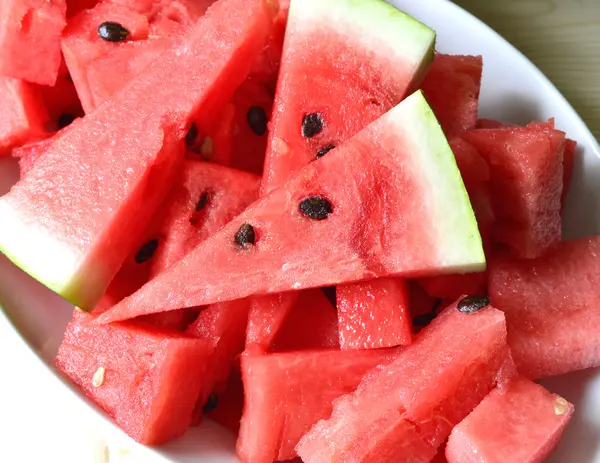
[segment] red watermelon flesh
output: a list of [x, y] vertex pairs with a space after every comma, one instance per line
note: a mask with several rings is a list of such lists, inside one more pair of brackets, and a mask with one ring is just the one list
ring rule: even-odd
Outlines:
[[336, 290], [337, 300], [337, 309], [339, 328], [339, 340], [341, 349], [345, 350], [360, 349], [369, 349], [402, 345], [407, 345], [411, 343], [412, 324], [408, 304], [408, 290], [407, 283], [401, 279], [387, 278], [356, 284], [338, 286]]
[[238, 434], [243, 411], [244, 401], [244, 390], [240, 371], [236, 368], [233, 368], [227, 381], [213, 393], [218, 401], [215, 409], [206, 413], [206, 416], [220, 424], [231, 431]]
[[267, 355], [243, 355], [242, 360], [242, 370], [246, 399], [237, 446], [238, 455], [243, 462], [269, 463], [275, 460], [286, 460], [296, 457], [294, 447], [302, 436], [314, 423], [330, 415], [334, 399], [354, 390], [366, 373], [379, 365], [389, 363], [396, 354], [395, 350], [346, 351], [332, 350], [313, 350], [297, 352], [278, 353]]
[[[417, 92], [344, 145], [308, 166], [283, 187], [262, 198], [180, 261], [101, 317], [103, 322], [132, 318], [139, 315], [202, 305], [249, 296], [345, 283], [378, 277], [451, 273], [458, 271], [477, 271], [483, 267], [484, 257], [474, 217], [452, 153], [439, 126], [421, 93]], [[253, 245], [242, 246], [234, 240], [252, 226]], [[324, 205], [322, 220], [310, 219], [313, 200]], [[385, 202], [377, 200], [381, 196], [387, 197]]]
[[202, 385], [202, 379], [207, 359], [213, 348], [212, 343], [133, 323], [102, 326], [95, 323], [93, 317], [76, 311], [72, 321], [68, 326], [56, 360], [57, 367], [84, 391], [87, 396], [105, 410], [127, 434], [139, 442], [150, 445], [159, 445], [183, 434], [190, 424], [193, 409]]
[[563, 171], [562, 163], [565, 143], [564, 133], [543, 126], [499, 129], [479, 129], [463, 133], [463, 137], [475, 147], [491, 166], [491, 188], [494, 210], [498, 221], [494, 230], [496, 241], [505, 244], [519, 257], [532, 258], [537, 257], [560, 242], [561, 236], [561, 216], [560, 218]]
[[281, 327], [292, 309], [296, 304], [299, 292], [287, 292], [256, 297], [252, 297], [247, 330], [246, 349], [255, 352], [264, 352], [268, 351]]
[[62, 31], [66, 24], [66, 0], [3, 0], [0, 9], [0, 75], [21, 79], [34, 83], [51, 86], [55, 84], [61, 61], [60, 41]]
[[487, 119], [478, 119], [477, 121], [476, 128], [487, 129], [493, 129], [514, 127], [518, 127], [518, 125], [491, 119]]
[[489, 307], [470, 314], [460, 313], [455, 302], [416, 336], [412, 344], [402, 349], [396, 359], [386, 367], [366, 376], [355, 391], [334, 401], [332, 416], [315, 424], [295, 448], [305, 463], [359, 461], [363, 462], [400, 461], [429, 462], [451, 432], [453, 426], [462, 420], [494, 386], [498, 372], [508, 356], [505, 321], [502, 312]]
[[339, 347], [337, 315], [336, 310], [331, 304], [321, 289], [316, 288], [300, 292], [297, 301], [286, 317], [272, 344], [271, 350], [277, 352], [332, 347]]
[[542, 463], [556, 446], [573, 413], [573, 406], [563, 398], [549, 392], [543, 387], [525, 379], [512, 380], [503, 391], [495, 389], [452, 431], [446, 450], [447, 459], [451, 463], [478, 463], [484, 461], [488, 463]]
[[473, 273], [471, 274], [464, 274], [446, 275], [421, 279], [419, 281], [429, 295], [435, 298], [448, 299], [456, 299], [463, 294], [476, 295], [487, 295], [487, 273]]
[[71, 18], [83, 10], [90, 9], [94, 8], [100, 0], [67, 0], [67, 18]]
[[11, 149], [16, 146], [43, 138], [45, 138], [45, 128], [48, 118], [41, 94], [35, 86], [21, 80], [4, 77], [0, 77], [0, 106], [2, 110], [0, 114], [0, 155], [9, 154]]
[[466, 130], [475, 129], [477, 122], [477, 113], [483, 66], [482, 56], [467, 56], [436, 54], [434, 61], [427, 74], [421, 87], [447, 135], [457, 135]]
[[[319, 151], [329, 146], [338, 146], [397, 104], [418, 85], [433, 57], [434, 32], [414, 19], [381, 0], [359, 3], [347, 1], [325, 2], [317, 0], [292, 1], [289, 11], [284, 46], [265, 163], [262, 192], [267, 193], [282, 185], [304, 167], [315, 159]], [[313, 118], [318, 129], [303, 130], [303, 123], [307, 117]], [[325, 36], [327, 40], [313, 40], [317, 36]]]
[[39, 87], [50, 119], [47, 128], [51, 131], [56, 131], [61, 129], [70, 124], [70, 121], [74, 118], [82, 117], [84, 113], [76, 90], [69, 74], [58, 75], [56, 83], [53, 87], [43, 86]]
[[[132, 251], [152, 215], [167, 191], [183, 157], [184, 139], [192, 115], [212, 108], [220, 97], [239, 86], [256, 55], [256, 44], [266, 41], [275, 11], [266, 0], [254, 1], [226, 0], [211, 8], [181, 44], [169, 50], [142, 75], [132, 81], [127, 89], [85, 118], [53, 143], [32, 170], [0, 200], [0, 219], [6, 226], [0, 232], [0, 249], [22, 268], [79, 307], [90, 309], [96, 305], [124, 260]], [[203, 58], [215, 43], [219, 44], [219, 55], [210, 61]], [[98, 213], [90, 214], [90, 203]], [[102, 132], [102, 137], [90, 136]]]
[[597, 302], [600, 295], [600, 272], [598, 256], [600, 252], [600, 238], [594, 237], [560, 243], [557, 249], [538, 259], [520, 261], [507, 259], [492, 261], [490, 268], [490, 281], [489, 292], [493, 303], [505, 312], [508, 326], [508, 337], [514, 359], [520, 373], [532, 380], [592, 367], [600, 366], [600, 334], [597, 328], [600, 323], [600, 313], [597, 308]]
[[440, 303], [440, 300], [429, 295], [418, 280], [407, 280], [408, 291], [409, 295], [409, 307], [411, 316], [413, 320], [418, 317], [429, 314], [436, 311]]

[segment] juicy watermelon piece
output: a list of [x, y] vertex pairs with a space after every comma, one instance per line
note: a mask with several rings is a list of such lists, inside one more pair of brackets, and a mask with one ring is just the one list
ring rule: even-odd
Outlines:
[[543, 387], [525, 379], [515, 379], [503, 390], [495, 389], [452, 431], [446, 450], [447, 459], [451, 463], [478, 463], [482, 461], [488, 462], [517, 463], [542, 463], [556, 446], [573, 412], [573, 406], [564, 399], [549, 392]]
[[438, 309], [441, 302], [439, 298], [435, 298], [429, 295], [417, 280], [408, 280], [407, 283], [409, 295], [409, 305], [411, 316], [414, 319], [421, 316], [430, 314]]
[[[261, 199], [180, 261], [101, 317], [104, 322], [131, 318], [139, 315], [270, 293], [332, 285], [378, 277], [480, 270], [486, 263], [473, 214], [452, 153], [434, 116], [421, 93], [417, 92], [344, 145], [306, 168], [283, 187]], [[301, 205], [310, 208], [310, 197], [316, 195], [326, 205], [321, 220], [312, 220], [300, 210]], [[234, 239], [252, 226], [253, 244], [241, 247]], [[373, 199], [385, 196], [386, 202]]]
[[276, 352], [332, 347], [339, 347], [337, 315], [336, 311], [322, 291], [318, 288], [300, 292], [296, 303], [286, 317], [275, 337], [272, 344], [272, 350]]
[[211, 342], [190, 338], [167, 331], [133, 323], [104, 326], [95, 323], [92, 316], [75, 311], [72, 321], [68, 326], [56, 360], [57, 367], [85, 392], [87, 396], [105, 410], [127, 434], [139, 442], [150, 445], [161, 444], [183, 434], [190, 424], [193, 409], [202, 385], [204, 367], [213, 347]]
[[0, 155], [9, 154], [13, 147], [45, 137], [45, 127], [48, 117], [41, 95], [35, 86], [21, 80], [3, 77], [0, 80], [0, 105], [2, 109], [0, 116]]
[[0, 6], [0, 75], [21, 79], [34, 83], [51, 86], [55, 84], [62, 58], [60, 47], [61, 34], [66, 24], [66, 0], [3, 0]]
[[476, 295], [487, 295], [487, 273], [483, 273], [445, 275], [421, 279], [419, 281], [429, 295], [435, 298], [448, 299], [456, 299], [463, 294]]
[[491, 188], [494, 210], [498, 221], [495, 227], [495, 240], [509, 247], [518, 257], [531, 258], [537, 257], [561, 241], [561, 202], [563, 171], [564, 133], [542, 126], [499, 129], [479, 129], [463, 133], [463, 137], [475, 147], [491, 166]]
[[401, 279], [388, 278], [370, 281], [359, 284], [343, 285], [338, 287], [336, 292], [338, 314], [340, 347], [344, 350], [359, 349], [369, 349], [402, 345], [407, 345], [411, 343], [412, 324], [408, 306], [408, 288], [406, 282]]
[[334, 399], [355, 389], [364, 375], [379, 365], [389, 363], [396, 354], [395, 350], [348, 351], [328, 350], [316, 350], [265, 355], [242, 355], [242, 372], [246, 398], [237, 447], [238, 455], [243, 462], [269, 462], [294, 458], [296, 454], [294, 447], [314, 423], [330, 415]]
[[[326, 147], [341, 144], [397, 104], [418, 85], [433, 57], [435, 32], [382, 0], [336, 0], [330, 1], [304, 0], [291, 2], [288, 19], [283, 53], [263, 177], [262, 192], [266, 193], [282, 185], [304, 167], [315, 159], [319, 151]], [[302, 128], [307, 117], [315, 119], [317, 129]]]
[[494, 261], [490, 267], [490, 279], [489, 292], [493, 303], [505, 312], [508, 326], [508, 337], [514, 359], [520, 373], [531, 379], [556, 375], [600, 365], [600, 334], [597, 328], [600, 322], [600, 313], [597, 308], [597, 301], [600, 296], [600, 268], [597, 256], [600, 252], [600, 237], [594, 237], [560, 243], [557, 249], [538, 259], [521, 261], [506, 259]]
[[396, 359], [386, 367], [375, 371], [365, 377], [355, 392], [341, 397], [335, 401], [331, 417], [316, 423], [295, 448], [305, 463], [359, 461], [394, 461], [429, 462], [451, 432], [453, 426], [462, 420], [494, 386], [497, 373], [508, 356], [505, 321], [502, 312], [489, 307], [470, 314], [460, 313], [454, 303], [417, 336], [411, 345], [402, 349]]
[[437, 54], [421, 86], [426, 97], [444, 130], [447, 135], [457, 135], [466, 130], [475, 129], [477, 122], [477, 113], [483, 66], [482, 56], [466, 56]]
[[297, 301], [298, 292], [288, 292], [256, 297], [252, 298], [247, 330], [246, 350], [262, 352], [268, 351], [275, 337]]
[[[263, 0], [224, 0], [210, 10], [180, 45], [169, 50], [142, 75], [117, 96], [54, 141], [29, 173], [0, 200], [0, 221], [5, 225], [0, 232], [0, 249], [15, 263], [53, 290], [80, 307], [90, 309], [99, 301], [120, 266], [135, 244], [171, 183], [183, 156], [184, 140], [191, 116], [199, 111], [210, 110], [219, 98], [238, 86], [255, 58], [254, 47], [267, 39], [274, 14], [271, 4]], [[218, 58], [203, 59], [215, 43], [219, 44]]]
[[59, 75], [55, 85], [51, 87], [43, 86], [39, 87], [50, 119], [48, 129], [52, 131], [56, 131], [62, 129], [70, 124], [74, 118], [82, 117], [84, 113], [75, 88], [69, 74]]
[[240, 370], [234, 367], [226, 383], [219, 387], [217, 391], [213, 391], [213, 394], [216, 399], [216, 406], [213, 411], [208, 411], [205, 415], [236, 434], [239, 432], [240, 422], [242, 417], [244, 402], [244, 392]]

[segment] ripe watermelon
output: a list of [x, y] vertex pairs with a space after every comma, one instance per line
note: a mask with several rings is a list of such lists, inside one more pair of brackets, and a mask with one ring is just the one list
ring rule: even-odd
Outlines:
[[34, 83], [51, 86], [55, 84], [58, 75], [62, 57], [60, 47], [61, 34], [66, 24], [66, 0], [1, 0], [0, 5], [0, 75], [26, 80]]
[[466, 130], [475, 128], [477, 123], [477, 113], [483, 66], [483, 62], [481, 56], [466, 56], [437, 54], [421, 86], [426, 97], [444, 130], [447, 135], [457, 135]]
[[[447, 273], [459, 270], [476, 271], [484, 268], [485, 260], [474, 216], [451, 151], [440, 127], [421, 93], [417, 92], [344, 145], [306, 168], [283, 187], [261, 199], [180, 261], [101, 317], [102, 322], [121, 320], [141, 315], [245, 297], [396, 275]], [[378, 197], [387, 197], [385, 202], [378, 201]]]
[[[0, 230], [0, 249], [21, 268], [79, 307], [91, 309], [99, 300], [151, 217], [170, 184], [183, 156], [184, 140], [191, 115], [200, 111], [210, 112], [219, 99], [240, 84], [256, 55], [256, 43], [264, 42], [268, 36], [274, 12], [271, 2], [264, 1], [224, 0], [209, 11], [181, 44], [169, 50], [122, 92], [55, 140], [29, 173], [0, 200], [0, 221], [5, 225]], [[206, 59], [207, 50], [213, 50], [217, 42], [219, 52]]]
[[395, 461], [430, 462], [451, 431], [453, 426], [462, 420], [494, 386], [497, 373], [508, 356], [505, 321], [502, 312], [490, 307], [469, 314], [461, 313], [454, 303], [417, 336], [411, 345], [402, 349], [396, 359], [386, 367], [366, 376], [355, 392], [335, 400], [331, 417], [316, 423], [295, 448], [305, 463], [358, 461], [365, 462]]
[[561, 197], [563, 185], [563, 168], [562, 163], [565, 144], [564, 133], [541, 125], [522, 128], [481, 129], [465, 132], [462, 136], [476, 148], [489, 164], [491, 169], [491, 188], [494, 211], [498, 221], [494, 229], [494, 237], [496, 241], [508, 246], [516, 256], [527, 258], [537, 257], [561, 241]]
[[46, 128], [52, 131], [56, 131], [62, 129], [71, 124], [75, 118], [82, 117], [84, 113], [75, 88], [69, 74], [59, 75], [54, 86], [50, 87], [44, 86], [39, 86], [50, 120]]
[[600, 252], [600, 237], [594, 237], [560, 243], [557, 249], [538, 259], [521, 261], [506, 259], [492, 261], [489, 272], [490, 278], [489, 291], [493, 304], [505, 311], [508, 328], [508, 338], [515, 362], [521, 374], [531, 379], [556, 375], [600, 365], [600, 313], [597, 307], [597, 302], [600, 295], [600, 270], [598, 256]]
[[206, 404], [204, 408], [206, 416], [220, 424], [236, 434], [239, 432], [240, 422], [242, 417], [244, 402], [244, 393], [241, 375], [239, 369], [234, 367], [231, 372], [229, 377], [226, 382], [213, 392], [211, 402]]
[[542, 463], [556, 446], [573, 412], [573, 406], [564, 399], [549, 392], [541, 386], [522, 378], [511, 381], [503, 390], [495, 389], [476, 407], [472, 413], [453, 429], [446, 448], [446, 455], [449, 463], [534, 463]]
[[353, 391], [367, 372], [379, 365], [389, 363], [396, 354], [396, 350], [380, 350], [362, 351], [314, 350], [309, 351], [256, 355], [243, 354], [242, 359], [242, 372], [246, 398], [237, 447], [238, 455], [243, 462], [269, 463], [275, 460], [287, 460], [297, 456], [294, 448], [303, 434], [315, 423], [331, 414], [333, 400], [342, 395]]
[[126, 433], [139, 442], [150, 445], [161, 444], [183, 434], [190, 424], [193, 409], [200, 391], [207, 358], [214, 349], [211, 342], [191, 338], [139, 324], [119, 324], [104, 326], [95, 323], [93, 317], [76, 310], [72, 321], [68, 326], [56, 360], [57, 367], [84, 391], [95, 402], [107, 412]]
[[411, 343], [412, 324], [408, 304], [408, 290], [407, 283], [401, 279], [388, 278], [366, 282], [361, 284], [341, 285], [336, 290], [339, 328], [339, 340], [341, 349], [368, 349], [401, 345], [407, 345]]
[[435, 32], [382, 0], [304, 0], [291, 2], [288, 19], [280, 72], [263, 178], [262, 192], [267, 193], [280, 186], [329, 147], [341, 144], [397, 104], [418, 85], [433, 57]]
[[265, 352], [269, 350], [272, 343], [284, 322], [297, 301], [298, 292], [288, 292], [255, 297], [251, 298], [251, 305], [248, 322], [246, 344], [246, 350], [251, 350], [254, 352]]

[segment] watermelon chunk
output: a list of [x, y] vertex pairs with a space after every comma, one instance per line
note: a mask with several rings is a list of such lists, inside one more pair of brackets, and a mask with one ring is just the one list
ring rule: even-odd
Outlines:
[[361, 284], [341, 285], [336, 290], [340, 339], [340, 347], [345, 350], [356, 349], [368, 349], [401, 345], [407, 345], [411, 343], [412, 324], [408, 306], [408, 288], [405, 280], [389, 278], [370, 281]]
[[47, 128], [51, 131], [57, 131], [62, 129], [71, 124], [74, 119], [82, 117], [84, 113], [75, 87], [68, 73], [63, 75], [59, 75], [54, 86], [50, 87], [44, 86], [39, 86], [40, 91], [50, 119]]
[[460, 313], [455, 302], [418, 335], [411, 345], [402, 349], [396, 359], [387, 366], [366, 376], [355, 392], [343, 396], [335, 401], [331, 417], [316, 423], [295, 448], [305, 463], [358, 461], [363, 462], [397, 461], [430, 462], [453, 428], [473, 409], [494, 386], [498, 372], [508, 357], [505, 320], [502, 312], [490, 307], [468, 314]]
[[21, 80], [3, 77], [0, 81], [0, 104], [2, 108], [0, 115], [0, 155], [9, 154], [13, 147], [39, 139], [45, 138], [45, 127], [48, 117], [40, 92], [32, 85]]
[[52, 86], [56, 82], [62, 58], [60, 47], [61, 34], [66, 24], [66, 0], [3, 0], [0, 4], [0, 75], [20, 79], [39, 84]]
[[478, 463], [482, 461], [493, 463], [542, 463], [555, 447], [571, 417], [574, 407], [564, 399], [549, 392], [541, 386], [522, 378], [511, 381], [504, 390], [495, 389], [452, 431], [446, 449], [447, 460], [451, 463]]
[[600, 237], [593, 237], [560, 243], [557, 249], [536, 260], [523, 260], [501, 259], [493, 261], [489, 271], [490, 275], [489, 293], [493, 303], [505, 312], [508, 326], [508, 338], [515, 362], [521, 374], [531, 379], [556, 375], [600, 365], [600, 334], [597, 328], [600, 322], [600, 313], [597, 308], [597, 301], [600, 296], [600, 268], [597, 256], [600, 252]]
[[[337, 284], [378, 277], [480, 270], [486, 265], [479, 234], [453, 155], [441, 130], [422, 94], [417, 92], [344, 145], [306, 168], [283, 187], [261, 199], [214, 235], [202, 243], [177, 264], [156, 277], [137, 292], [101, 316], [103, 322], [127, 319], [140, 315], [263, 294]], [[315, 201], [324, 208], [311, 212]], [[385, 203], [375, 198], [386, 196]]]
[[246, 399], [237, 447], [238, 455], [243, 462], [261, 463], [294, 458], [296, 454], [294, 447], [302, 436], [315, 423], [331, 414], [333, 400], [342, 395], [353, 391], [367, 372], [379, 365], [389, 363], [394, 357], [396, 350], [351, 351], [315, 350], [265, 355], [243, 355], [242, 360], [242, 370]]
[[[330, 1], [305, 0], [291, 2], [280, 71], [261, 192], [266, 193], [282, 185], [301, 169], [315, 159], [320, 151], [342, 143], [397, 104], [418, 85], [433, 57], [435, 32], [382, 0], [336, 0]], [[303, 129], [303, 121], [309, 121], [312, 116], [316, 129]]]
[[241, 375], [239, 368], [233, 368], [227, 382], [220, 387], [212, 394], [216, 403], [213, 410], [206, 411], [206, 416], [215, 421], [236, 434], [239, 432], [240, 422], [242, 417], [244, 402], [244, 393]]
[[[24, 270], [79, 307], [91, 310], [99, 300], [122, 263], [135, 245], [135, 239], [145, 227], [171, 183], [183, 156], [184, 140], [192, 114], [204, 110], [209, 111], [219, 98], [240, 84], [256, 55], [255, 46], [268, 38], [274, 12], [267, 0], [224, 0], [209, 11], [180, 45], [169, 50], [125, 90], [56, 139], [25, 177], [0, 199], [0, 220], [5, 226], [0, 231], [0, 250]], [[219, 43], [218, 58], [205, 59], [206, 52]]]
[[207, 358], [213, 350], [212, 343], [133, 323], [102, 326], [95, 323], [92, 316], [75, 311], [72, 321], [68, 326], [56, 360], [57, 367], [75, 383], [96, 403], [106, 411], [126, 433], [139, 442], [150, 445], [161, 444], [183, 434], [189, 426], [196, 401], [202, 385], [202, 379]]
[[474, 146], [490, 165], [491, 171], [491, 188], [494, 211], [498, 221], [494, 229], [496, 241], [507, 245], [518, 257], [531, 258], [537, 257], [560, 242], [561, 236], [561, 197], [563, 185], [563, 157], [565, 142], [564, 133], [540, 125], [523, 128], [489, 129], [479, 129], [463, 133], [463, 137]]
[[477, 112], [483, 66], [482, 56], [466, 56], [437, 54], [425, 78], [421, 87], [435, 114], [447, 135], [457, 135], [466, 130], [475, 128], [477, 123]]
[[247, 329], [246, 350], [259, 351], [265, 352], [269, 350], [272, 343], [284, 322], [297, 301], [298, 293], [294, 292], [287, 292], [251, 298], [251, 305]]

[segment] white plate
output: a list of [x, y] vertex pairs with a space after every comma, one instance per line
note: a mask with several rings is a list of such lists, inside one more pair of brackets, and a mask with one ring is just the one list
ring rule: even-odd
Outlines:
[[[485, 64], [480, 110], [480, 116], [521, 123], [555, 117], [558, 127], [579, 143], [578, 153], [573, 182], [567, 203], [564, 235], [568, 238], [597, 234], [600, 230], [600, 148], [585, 125], [559, 92], [528, 60], [488, 27], [455, 5], [445, 0], [392, 0], [390, 1], [438, 31], [438, 50], [446, 53], [483, 55]], [[35, 353], [48, 365], [52, 365], [65, 326], [71, 315], [72, 307], [31, 279], [0, 257], [0, 293], [5, 313]], [[551, 462], [600, 463], [600, 370], [588, 370], [545, 381], [546, 386], [576, 404], [576, 414]], [[227, 463], [236, 461], [234, 454], [234, 436], [215, 425], [207, 424], [198, 429], [193, 429], [182, 438], [159, 451], [147, 450], [161, 461], [182, 463], [193, 462]], [[0, 164], [0, 194], [5, 191], [16, 177], [15, 163], [4, 159]], [[47, 373], [47, 381], [57, 381], [57, 377]], [[107, 424], [108, 431], [120, 434], [113, 426]], [[90, 407], [89, 413], [97, 413], [97, 409]], [[6, 322], [0, 312], [0, 323]], [[22, 350], [23, 346], [14, 347]]]

